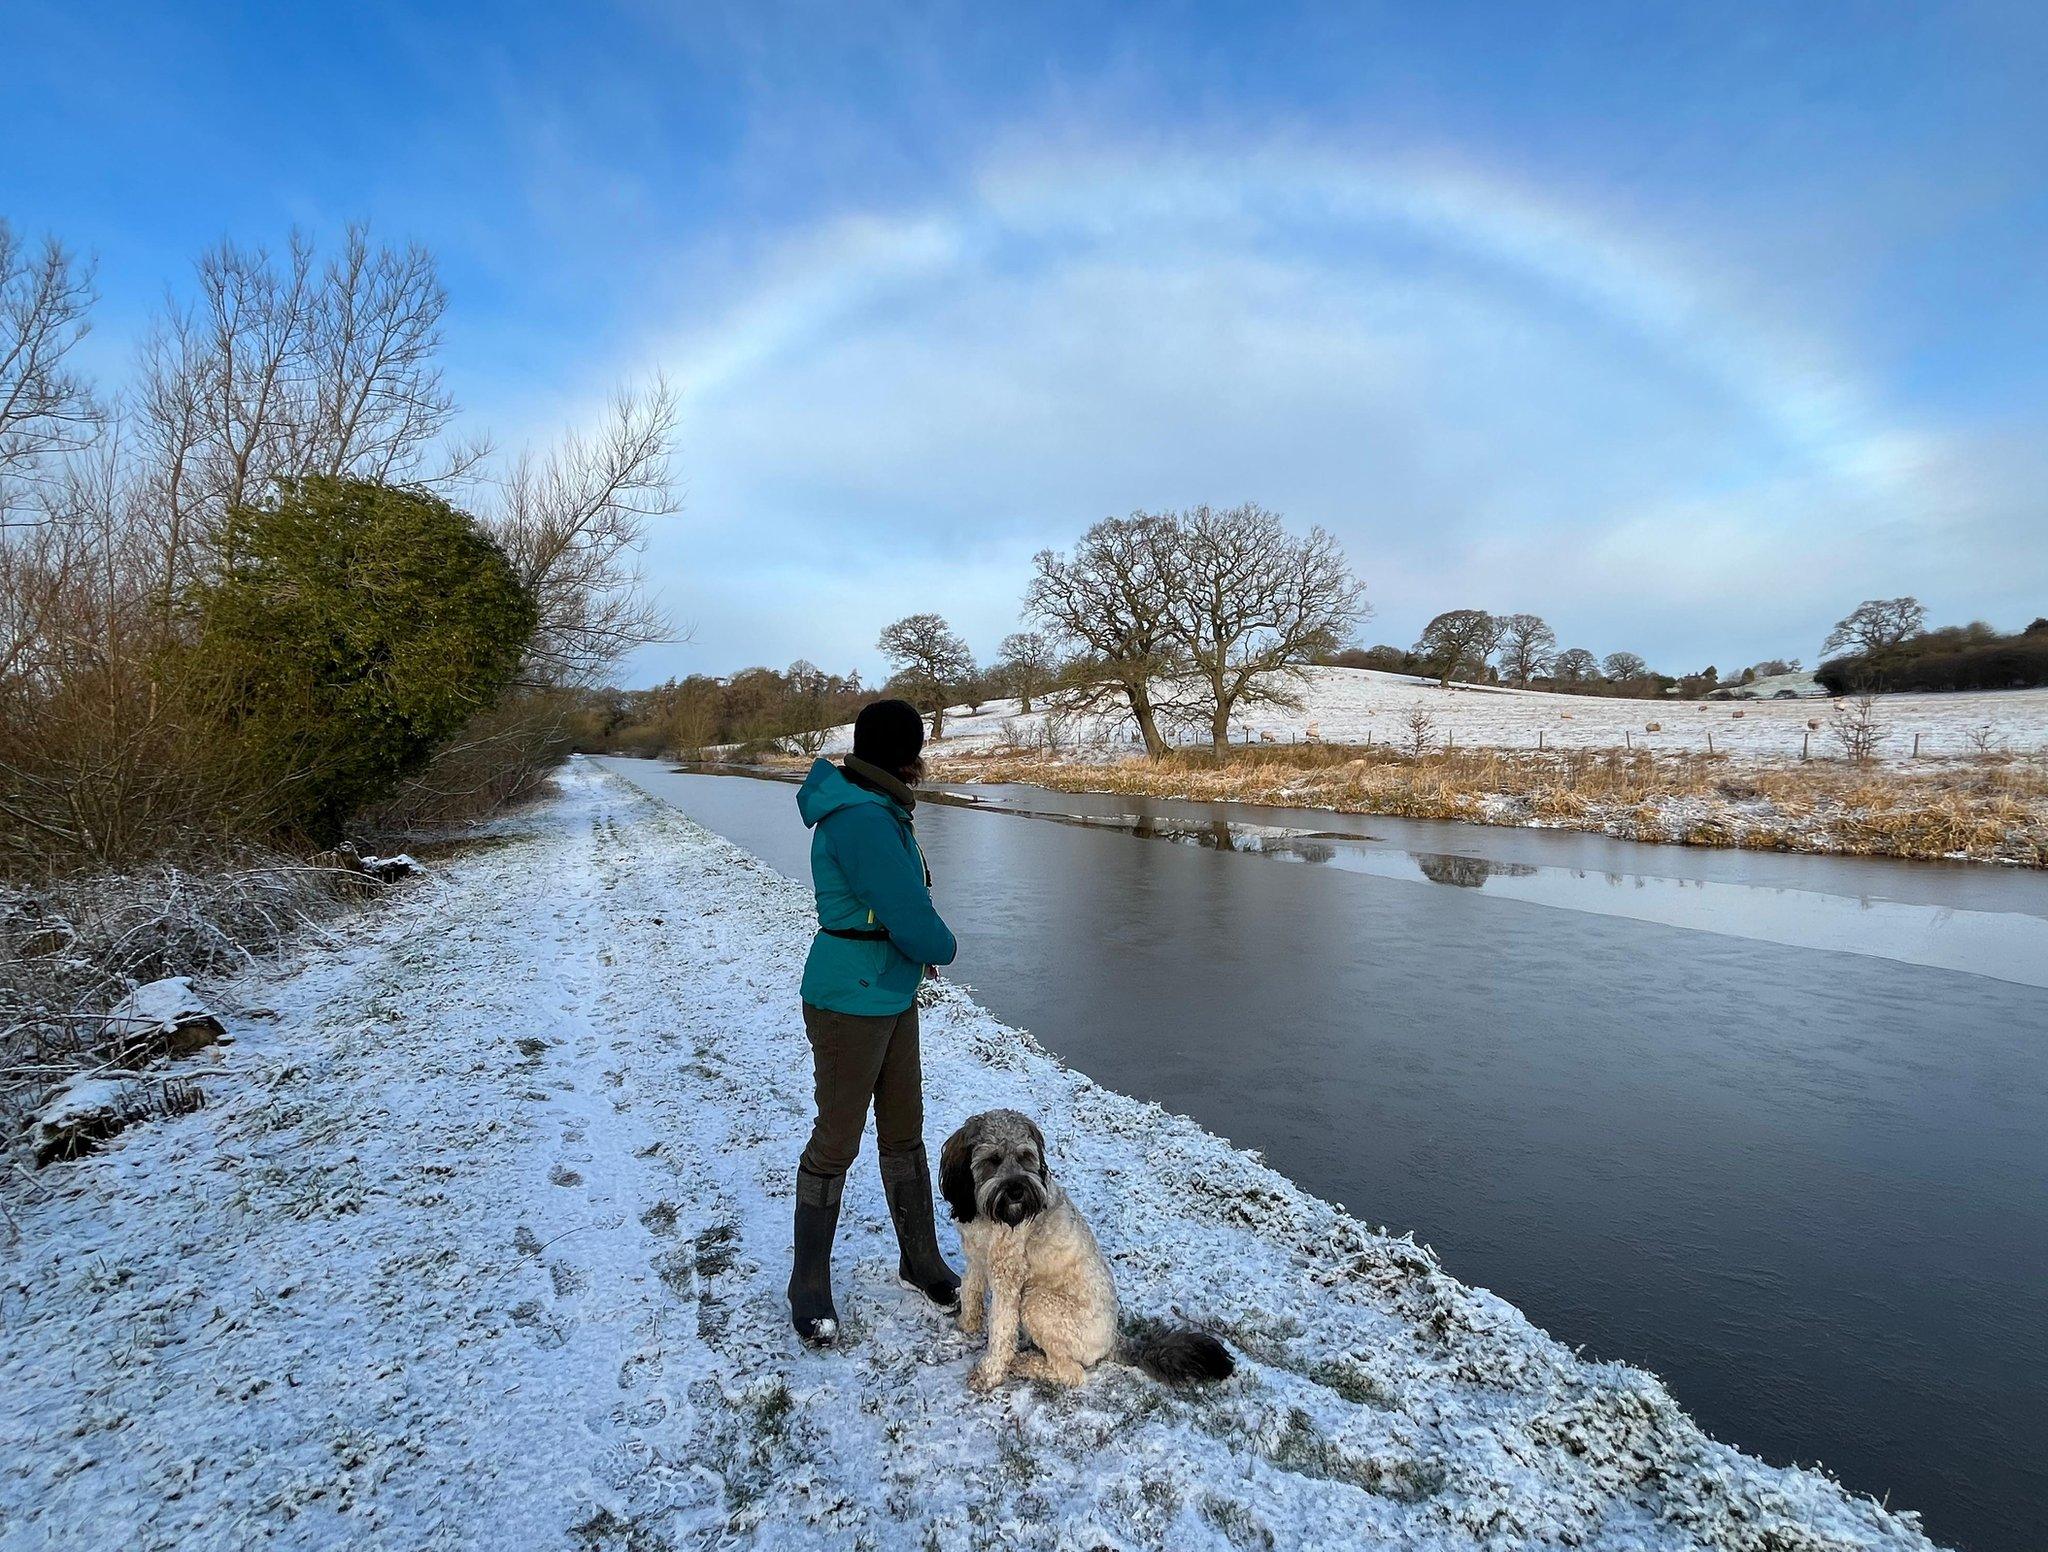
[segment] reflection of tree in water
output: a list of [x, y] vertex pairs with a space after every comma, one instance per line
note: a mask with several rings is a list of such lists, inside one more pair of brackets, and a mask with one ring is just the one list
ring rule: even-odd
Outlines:
[[1115, 828], [1124, 828], [1135, 837], [1162, 840], [1214, 850], [1295, 857], [1311, 863], [1326, 863], [1335, 856], [1335, 847], [1316, 840], [1288, 835], [1240, 834], [1227, 818], [1178, 818], [1138, 812], [1118, 820], [1092, 821]]
[[1537, 871], [1534, 866], [1459, 855], [1430, 853], [1410, 853], [1424, 877], [1433, 882], [1458, 887], [1481, 888], [1488, 878], [1497, 874], [1515, 877], [1530, 876]]
[[1130, 834], [1142, 838], [1161, 839], [1230, 852], [1239, 849], [1228, 821], [1220, 818], [1206, 821], [1164, 819], [1148, 814], [1139, 814], [1131, 817]]

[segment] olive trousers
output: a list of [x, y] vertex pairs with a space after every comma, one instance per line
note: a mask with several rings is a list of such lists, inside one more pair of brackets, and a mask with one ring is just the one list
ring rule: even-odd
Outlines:
[[816, 1120], [801, 1159], [802, 1171], [825, 1180], [843, 1175], [857, 1156], [871, 1101], [885, 1180], [892, 1160], [922, 1149], [924, 1124], [918, 1014], [915, 1004], [898, 1015], [868, 1016], [840, 1013], [805, 1003], [802, 1012], [814, 1062]]

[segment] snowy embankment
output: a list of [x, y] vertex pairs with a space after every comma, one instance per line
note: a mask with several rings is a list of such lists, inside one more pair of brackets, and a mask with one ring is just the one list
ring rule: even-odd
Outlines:
[[[1332, 744], [1412, 744], [1411, 713], [1430, 717], [1429, 747], [1607, 751], [1628, 746], [1669, 754], [1714, 754], [1757, 763], [1796, 761], [1805, 749], [1818, 759], [1841, 754], [1827, 730], [1831, 703], [1816, 700], [1686, 701], [1580, 696], [1489, 686], [1440, 686], [1434, 681], [1372, 670], [1313, 667], [1300, 683], [1300, 708], [1248, 707], [1232, 728], [1235, 741], [1294, 743], [1313, 736]], [[1882, 761], [1906, 761], [1917, 751], [1923, 757], [2048, 753], [2048, 690], [1879, 696], [1874, 715], [1883, 732], [1874, 754]], [[1044, 711], [1021, 714], [1015, 701], [997, 701], [971, 715], [958, 708], [948, 712], [934, 755], [965, 755], [1043, 741]], [[1083, 757], [1129, 752], [1128, 721], [1107, 712], [1056, 718], [1061, 742]], [[1208, 744], [1207, 723], [1173, 728], [1174, 742]], [[850, 748], [851, 726], [832, 730], [828, 753]]]
[[794, 1345], [782, 1299], [793, 1162], [808, 1122], [808, 1058], [792, 988], [812, 929], [806, 890], [581, 761], [503, 838], [405, 889], [343, 942], [209, 991], [238, 1038], [189, 1067], [209, 1101], [198, 1113], [129, 1130], [97, 1156], [10, 1178], [0, 1332], [0, 1546], [137, 1548], [1129, 1547], [1544, 1546], [1774, 1548], [1925, 1547], [1914, 1525], [1808, 1471], [1770, 1468], [1705, 1438], [1648, 1375], [1578, 1359], [1497, 1298], [1459, 1285], [1412, 1243], [1377, 1234], [1186, 1121], [1096, 1087], [947, 987], [925, 1021], [930, 1136], [977, 1109], [1010, 1104], [1042, 1120], [1060, 1173], [1112, 1257], [1128, 1309], [1207, 1321], [1243, 1355], [1238, 1377], [1208, 1391], [1174, 1392], [1112, 1367], [1077, 1391], [970, 1395], [964, 1379], [976, 1347], [894, 1282], [894, 1247], [869, 1152], [850, 1183], [836, 1271], [851, 1350], [808, 1355]]

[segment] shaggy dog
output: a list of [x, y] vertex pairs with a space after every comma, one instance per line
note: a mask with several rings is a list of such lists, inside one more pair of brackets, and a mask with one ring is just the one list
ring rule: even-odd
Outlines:
[[[1050, 1173], [1043, 1134], [1030, 1119], [1013, 1110], [995, 1110], [971, 1117], [947, 1140], [941, 1153], [940, 1188], [957, 1221], [967, 1264], [959, 1318], [963, 1332], [982, 1332], [986, 1302], [987, 1350], [968, 1378], [972, 1389], [990, 1391], [1012, 1374], [1072, 1387], [1082, 1383], [1087, 1369], [1111, 1357], [1138, 1366], [1166, 1384], [1227, 1378], [1235, 1362], [1219, 1341], [1203, 1332], [1146, 1322], [1119, 1337], [1117, 1300], [1112, 1275], [1090, 1228]], [[1019, 1330], [1039, 1351], [1018, 1353]]]

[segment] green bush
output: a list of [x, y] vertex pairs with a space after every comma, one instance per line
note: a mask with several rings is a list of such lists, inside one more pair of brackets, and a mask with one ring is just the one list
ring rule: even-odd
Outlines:
[[217, 753], [223, 781], [251, 784], [279, 830], [330, 843], [356, 810], [387, 797], [472, 718], [492, 705], [514, 676], [536, 624], [536, 606], [501, 552], [471, 517], [433, 495], [356, 480], [319, 477], [285, 482], [272, 502], [233, 510], [222, 538], [220, 573], [187, 595], [195, 615], [188, 667], [214, 709], [225, 743]]

